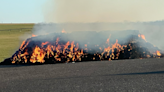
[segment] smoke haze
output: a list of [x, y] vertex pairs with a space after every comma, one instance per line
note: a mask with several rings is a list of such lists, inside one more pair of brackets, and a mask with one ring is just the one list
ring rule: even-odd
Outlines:
[[[62, 31], [64, 28], [66, 32], [73, 31], [97, 31], [110, 30], [114, 31], [121, 30], [139, 30], [140, 33], [145, 35], [147, 41], [160, 48], [164, 50], [163, 36], [164, 32], [164, 21], [156, 21], [159, 20], [163, 20], [164, 18], [164, 7], [163, 9], [164, 4], [164, 0], [48, 0], [44, 7], [44, 18], [46, 23], [49, 23], [47, 24], [39, 24], [34, 26], [33, 34], [43, 34]], [[119, 37], [121, 34], [116, 35]], [[102, 41], [98, 41], [96, 42], [100, 42]]]
[[92, 22], [118, 22], [129, 21], [133, 22], [142, 21], [153, 21], [160, 20], [164, 19], [164, 10], [163, 5], [164, 7], [164, 1], [162, 0], [48, 0], [46, 4], [45, 3], [44, 11], [45, 21], [48, 22], [62, 23], [69, 22], [81, 22], [85, 23]]

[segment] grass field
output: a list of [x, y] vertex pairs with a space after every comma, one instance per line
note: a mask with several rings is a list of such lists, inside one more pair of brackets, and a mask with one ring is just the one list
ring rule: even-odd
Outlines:
[[18, 49], [21, 42], [21, 41], [20, 37], [24, 35], [25, 33], [30, 34], [31, 34], [31, 30], [21, 30], [21, 31], [18, 29], [23, 28], [33, 28], [34, 24], [0, 24], [0, 30], [3, 30], [14, 29], [16, 30], [6, 31], [0, 31], [0, 62], [4, 60], [4, 59], [9, 57]]

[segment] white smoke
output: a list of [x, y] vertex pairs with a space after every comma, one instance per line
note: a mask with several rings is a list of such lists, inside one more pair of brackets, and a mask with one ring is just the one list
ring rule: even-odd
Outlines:
[[45, 21], [47, 22], [64, 23], [69, 22], [73, 22], [77, 23], [78, 22], [82, 23], [103, 22], [118, 22], [129, 21], [133, 22], [140, 21], [153, 21], [160, 20], [164, 19], [164, 10], [163, 5], [164, 7], [164, 1], [162, 0], [48, 0], [46, 4], [45, 3], [44, 11]]
[[[119, 30], [139, 30], [141, 34], [145, 35], [147, 41], [151, 43], [164, 50], [163, 38], [164, 30], [164, 26], [163, 28], [164, 21], [155, 21], [157, 20], [162, 20], [164, 15], [164, 1], [162, 0], [131, 0], [79, 0], [48, 0], [44, 8], [44, 14], [45, 22], [49, 23], [47, 24], [38, 24], [34, 26], [34, 31], [33, 29], [34, 34], [43, 34], [57, 32], [62, 31], [64, 28], [66, 32], [73, 31], [97, 31], [110, 30], [114, 31]], [[153, 21], [155, 22], [142, 22], [144, 21]], [[121, 34], [116, 35], [119, 37]], [[143, 21], [141, 22], [136, 22], [138, 21]]]

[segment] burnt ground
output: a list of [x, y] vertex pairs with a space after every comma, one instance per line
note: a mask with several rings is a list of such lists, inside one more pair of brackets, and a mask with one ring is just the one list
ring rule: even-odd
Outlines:
[[157, 91], [162, 92], [164, 89], [164, 58], [159, 59], [156, 58], [152, 59], [137, 59], [125, 60], [103, 61], [85, 62], [65, 64], [58, 64], [36, 65], [31, 66], [11, 65], [1, 65], [0, 68], [0, 92], [85, 92], [116, 92], [141, 92], [155, 92], [153, 91], [159, 92]]

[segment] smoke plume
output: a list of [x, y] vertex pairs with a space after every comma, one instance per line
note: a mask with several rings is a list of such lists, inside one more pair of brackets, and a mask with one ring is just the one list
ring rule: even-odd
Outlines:
[[140, 21], [154, 21], [164, 19], [163, 17], [164, 15], [164, 10], [163, 5], [164, 7], [164, 1], [162, 0], [48, 0], [46, 4], [45, 3], [44, 11], [45, 21], [48, 22], [62, 23], [69, 22], [81, 22], [85, 23], [92, 22], [118, 22], [129, 21], [133, 22]]
[[[138, 30], [141, 34], [145, 35], [147, 41], [151, 43], [164, 50], [163, 38], [164, 31], [164, 27], [162, 26], [164, 23], [163, 21], [155, 21], [157, 20], [162, 20], [164, 15], [164, 8], [162, 8], [164, 4], [164, 0], [155, 0], [157, 1], [151, 0], [123, 0], [125, 1], [119, 0], [48, 0], [45, 5], [44, 8], [44, 18], [46, 23], [34, 25], [33, 33], [37, 35], [42, 34], [57, 32], [61, 32], [63, 29], [67, 32], [74, 31], [101, 31], [108, 30], [112, 31], [125, 30]], [[153, 21], [155, 22], [143, 22], [145, 21]], [[121, 33], [116, 36], [121, 36]], [[98, 41], [96, 42], [100, 42], [102, 41]]]

